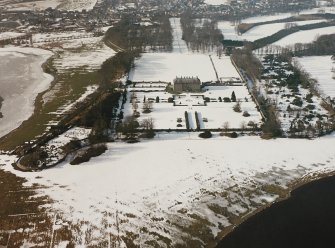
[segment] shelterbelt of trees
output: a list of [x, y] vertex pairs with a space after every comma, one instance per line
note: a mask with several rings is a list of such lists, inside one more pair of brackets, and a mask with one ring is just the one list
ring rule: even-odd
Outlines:
[[294, 49], [294, 55], [299, 56], [306, 56], [327, 55], [331, 55], [335, 56], [335, 34], [331, 34], [329, 35], [323, 35], [317, 38], [314, 42], [310, 43], [302, 44], [304, 43], [299, 43], [295, 44]]

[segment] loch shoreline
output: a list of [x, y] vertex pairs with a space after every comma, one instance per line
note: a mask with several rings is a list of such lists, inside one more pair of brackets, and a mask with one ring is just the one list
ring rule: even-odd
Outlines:
[[258, 248], [269, 247], [273, 248], [280, 247], [294, 248], [303, 247], [329, 247], [329, 245], [335, 243], [335, 239], [333, 233], [333, 224], [335, 220], [335, 177], [332, 173], [310, 182], [301, 183], [296, 185], [287, 198], [275, 203], [268, 207], [256, 213], [229, 232], [220, 242], [216, 248], [228, 248], [232, 247], [236, 248], [243, 247]]

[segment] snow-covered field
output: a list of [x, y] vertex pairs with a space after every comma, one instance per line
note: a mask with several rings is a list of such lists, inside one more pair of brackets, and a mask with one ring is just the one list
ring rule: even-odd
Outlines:
[[3, 114], [3, 118], [0, 118], [0, 137], [8, 133], [18, 127], [24, 120], [28, 119], [33, 112], [35, 99], [38, 94], [48, 89], [53, 78], [51, 75], [44, 73], [41, 66], [47, 59], [53, 55], [53, 53], [49, 51], [35, 48], [25, 48], [10, 47], [6, 48], [0, 48], [0, 94], [4, 99], [3, 105], [1, 111]]
[[335, 66], [334, 61], [330, 58], [333, 56], [305, 56], [307, 57], [296, 58], [296, 59], [305, 70], [310, 74], [312, 78], [316, 79], [318, 82], [319, 87], [322, 93], [326, 96], [330, 96], [331, 98], [335, 98], [335, 87], [334, 70]]
[[43, 47], [54, 50], [59, 56], [55, 59], [54, 64], [58, 72], [62, 73], [71, 70], [80, 68], [90, 71], [99, 69], [102, 63], [109, 58], [115, 55], [115, 51], [105, 45], [101, 37], [93, 37], [93, 33], [82, 31], [73, 31], [69, 32], [60, 32], [37, 34], [33, 35], [34, 46], [39, 47]]
[[273, 21], [287, 18], [295, 15], [293, 14], [295, 13], [278, 13], [269, 15], [264, 15], [256, 16], [252, 17], [241, 20], [241, 23], [256, 23], [269, 21]]
[[[155, 81], [172, 82], [175, 77], [198, 77], [203, 82], [212, 81], [216, 81], [216, 75], [211, 61], [209, 55], [192, 53], [144, 53], [140, 58], [135, 60], [135, 68], [130, 72], [129, 79], [135, 82], [148, 81]], [[228, 77], [240, 78], [238, 73], [232, 64], [229, 57], [225, 56], [220, 58], [215, 55], [211, 57], [218, 74], [219, 78], [230, 78]]]
[[[80, 68], [86, 71], [91, 71], [99, 69], [104, 61], [111, 57], [115, 55], [115, 51], [105, 45], [101, 38], [89, 38], [79, 41], [82, 43], [78, 43], [80, 49], [66, 49], [61, 53], [59, 57], [55, 59], [54, 64], [60, 73], [71, 70]], [[73, 43], [66, 45], [67, 44], [62, 45], [69, 47], [74, 45]]]
[[[271, 35], [285, 28], [286, 23], [272, 23], [274, 24], [269, 24], [257, 26], [251, 29], [240, 36], [238, 36], [241, 40], [254, 41]], [[298, 26], [311, 24], [316, 23], [324, 22], [326, 20], [320, 19], [318, 20], [311, 20], [305, 21], [291, 22], [289, 23], [295, 24]]]
[[203, 2], [209, 5], [217, 5], [226, 4], [230, 4], [230, 1], [232, 0], [206, 0]]
[[[261, 25], [255, 27], [242, 34], [241, 35], [236, 32], [236, 27], [234, 23], [226, 21], [222, 21], [218, 22], [218, 27], [221, 31], [224, 36], [225, 39], [235, 40], [239, 40], [254, 41], [271, 35], [285, 28], [285, 25], [287, 22], [276, 23]], [[320, 19], [317, 20], [312, 20], [292, 22], [289, 23], [295, 24], [299, 26], [304, 25], [316, 23], [323, 22], [326, 20]], [[243, 22], [245, 21], [244, 19]]]
[[0, 8], [3, 8], [7, 10], [24, 11], [33, 10], [37, 11], [40, 10], [44, 10], [50, 7], [56, 9], [69, 10], [76, 11], [74, 10], [80, 11], [84, 9], [88, 10], [93, 8], [97, 1], [98, 0], [47, 0], [29, 1], [25, 1], [21, 0], [17, 1], [9, 0], [3, 0], [0, 4]]
[[198, 77], [202, 81], [211, 81], [216, 79], [215, 72], [211, 63], [208, 55], [200, 54], [167, 53], [144, 53], [140, 58], [135, 60], [135, 67], [130, 74], [129, 79], [136, 82], [145, 81], [159, 81], [172, 82], [174, 78], [184, 76], [189, 76]]
[[[108, 242], [113, 246], [125, 247], [125, 237], [142, 247], [148, 247], [152, 244], [156, 244], [160, 247], [169, 247], [179, 244], [190, 247], [191, 243], [201, 247], [215, 243], [214, 239], [221, 230], [233, 223], [238, 216], [243, 216], [266, 204], [274, 201], [278, 197], [277, 193], [287, 188], [289, 184], [306, 176], [310, 176], [320, 173], [335, 170], [334, 135], [313, 140], [291, 139], [262, 140], [257, 137], [247, 137], [232, 139], [217, 136], [208, 140], [199, 139], [196, 134], [159, 134], [159, 137], [151, 141], [143, 141], [137, 144], [115, 143], [108, 144], [109, 150], [101, 156], [81, 165], [73, 166], [65, 162], [54, 168], [39, 172], [25, 173], [14, 171], [10, 165], [13, 159], [3, 154], [0, 158], [0, 164], [6, 164], [3, 168], [28, 179], [27, 186], [36, 183], [47, 186], [38, 190], [40, 195], [48, 194], [55, 202], [46, 206], [57, 213], [57, 222], [67, 225], [66, 221], [72, 221], [71, 226], [78, 224], [74, 232], [74, 242], [79, 246], [108, 246]], [[32, 243], [27, 234], [26, 241]], [[54, 235], [58, 234], [55, 228]]]
[[219, 58], [218, 56], [211, 56], [213, 62], [216, 70], [218, 74], [219, 78], [235, 78], [240, 79], [240, 76], [236, 69], [232, 63], [229, 56], [223, 56]]
[[327, 27], [309, 30], [300, 31], [287, 36], [272, 44], [274, 45], [283, 46], [281, 47], [291, 46], [295, 44], [296, 43], [310, 43], [314, 41], [318, 36], [324, 35], [331, 34], [335, 33], [335, 26], [329, 26], [331, 27]]
[[311, 14], [324, 13], [335, 13], [335, 8], [333, 7], [320, 7], [316, 8], [303, 10], [298, 13], [294, 12], [286, 13], [278, 13], [269, 15], [265, 15], [257, 16], [252, 17], [241, 20], [241, 23], [257, 23], [261, 22], [278, 20], [283, 19], [294, 16], [299, 15]]

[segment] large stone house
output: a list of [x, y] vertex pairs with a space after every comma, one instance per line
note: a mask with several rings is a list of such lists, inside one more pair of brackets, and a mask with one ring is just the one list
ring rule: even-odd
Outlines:
[[176, 77], [173, 81], [174, 91], [178, 92], [189, 91], [189, 92], [200, 91], [201, 82], [199, 78], [197, 77]]

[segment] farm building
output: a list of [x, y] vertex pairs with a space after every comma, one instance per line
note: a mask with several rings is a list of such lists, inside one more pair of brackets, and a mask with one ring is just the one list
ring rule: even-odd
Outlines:
[[173, 82], [174, 87], [174, 91], [178, 92], [187, 91], [200, 91], [201, 82], [199, 78], [197, 77], [176, 77]]

